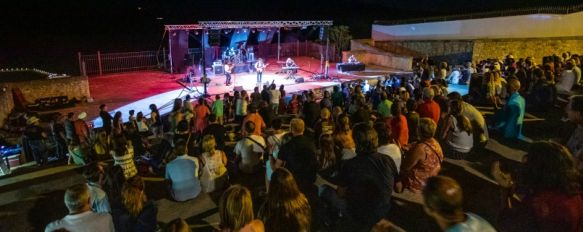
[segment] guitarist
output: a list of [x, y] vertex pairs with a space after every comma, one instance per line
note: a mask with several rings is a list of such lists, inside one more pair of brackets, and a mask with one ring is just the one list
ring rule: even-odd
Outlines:
[[263, 72], [268, 65], [265, 64], [262, 58], [258, 58], [258, 61], [254, 64], [257, 74], [257, 83], [262, 83], [262, 76]]
[[227, 86], [231, 85], [231, 75], [233, 67], [230, 61], [225, 63], [224, 67], [225, 77], [226, 75], [225, 85]]

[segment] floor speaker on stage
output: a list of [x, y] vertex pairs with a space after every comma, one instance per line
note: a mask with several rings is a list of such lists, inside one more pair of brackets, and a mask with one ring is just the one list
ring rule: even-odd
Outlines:
[[299, 77], [295, 79], [295, 82], [298, 83], [304, 83], [305, 81], [303, 77]]
[[234, 89], [234, 91], [236, 91], [240, 92], [244, 90], [242, 86], [235, 86]]

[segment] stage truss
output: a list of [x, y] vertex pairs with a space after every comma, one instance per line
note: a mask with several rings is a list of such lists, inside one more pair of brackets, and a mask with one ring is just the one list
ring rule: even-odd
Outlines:
[[315, 21], [199, 21], [198, 24], [174, 25], [165, 25], [165, 30], [169, 31], [178, 30], [202, 30], [209, 29], [213, 30], [222, 29], [256, 28], [299, 28], [311, 26], [332, 26], [334, 21], [328, 20], [317, 20]]

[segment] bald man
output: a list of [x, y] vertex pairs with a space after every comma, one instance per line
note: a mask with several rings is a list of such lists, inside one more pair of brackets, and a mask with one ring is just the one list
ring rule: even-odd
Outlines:
[[505, 138], [518, 139], [523, 138], [522, 132], [522, 128], [524, 119], [525, 109], [525, 99], [520, 95], [518, 91], [520, 88], [520, 82], [516, 79], [508, 79], [507, 87], [510, 94], [510, 96], [506, 104], [502, 110], [497, 112], [494, 118], [495, 120], [494, 128], [502, 133]]

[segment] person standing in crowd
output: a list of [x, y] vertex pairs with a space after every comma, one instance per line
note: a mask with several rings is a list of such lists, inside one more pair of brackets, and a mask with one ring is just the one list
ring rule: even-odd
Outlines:
[[208, 115], [210, 115], [210, 111], [208, 107], [205, 103], [205, 99], [202, 97], [198, 99], [198, 103], [194, 110], [195, 112], [195, 119], [196, 117], [195, 124], [195, 129], [196, 133], [200, 135], [204, 130], [208, 124]]
[[428, 178], [437, 175], [441, 169], [441, 164], [444, 158], [443, 152], [440, 145], [434, 138], [436, 129], [436, 125], [432, 118], [420, 118], [419, 131], [420, 141], [413, 145], [412, 147], [405, 156], [401, 164], [399, 181], [396, 185], [395, 192], [401, 192], [405, 189], [412, 191], [414, 193], [420, 192], [425, 184]]
[[286, 167], [293, 175], [302, 193], [307, 197], [311, 204], [314, 203], [317, 193], [316, 194], [317, 189], [314, 183], [315, 182], [318, 169], [318, 163], [316, 159], [316, 147], [313, 138], [304, 135], [304, 130], [305, 128], [304, 121], [298, 118], [293, 118], [290, 123], [290, 131], [293, 136], [290, 141], [289, 141], [280, 148], [279, 155], [274, 165], [275, 168]]
[[242, 123], [242, 122], [244, 118], [247, 113], [247, 109], [248, 105], [247, 95], [246, 91], [242, 90], [240, 97], [236, 92], [235, 95], [236, 102], [235, 119], [236, 123]]
[[125, 130], [122, 118], [122, 113], [119, 111], [117, 111], [114, 115], [112, 123], [112, 133], [114, 136], [123, 134], [125, 131]]
[[46, 227], [44, 232], [63, 231], [61, 230], [69, 231], [106, 232], [111, 232], [115, 231], [112, 216], [107, 213], [96, 213], [91, 211], [91, 195], [86, 184], [78, 184], [70, 187], [65, 191], [64, 202], [69, 212], [69, 214], [63, 218], [50, 223]]
[[310, 128], [312, 128], [319, 117], [320, 115], [320, 107], [316, 102], [316, 101], [315, 97], [313, 93], [309, 93], [308, 96], [308, 101], [302, 108], [302, 118], [303, 118], [306, 125]]
[[250, 191], [246, 188], [240, 185], [235, 185], [228, 188], [222, 195], [219, 201], [220, 232], [235, 232], [239, 231], [244, 232], [261, 232], [265, 231], [263, 221], [255, 219], [253, 205]]
[[225, 188], [228, 184], [228, 179], [226, 166], [227, 162], [227, 158], [224, 152], [220, 150], [216, 149], [216, 144], [215, 139], [213, 135], [205, 135], [202, 142], [202, 146], [203, 154], [201, 155], [202, 167], [201, 184], [203, 192], [209, 193], [217, 190], [221, 190]]
[[74, 124], [74, 120], [73, 118], [75, 114], [74, 112], [69, 112], [63, 124], [64, 124], [65, 130], [65, 135], [67, 142], [68, 143], [73, 140], [74, 137], [76, 137]]
[[335, 127], [335, 131], [333, 135], [334, 137], [334, 142], [337, 147], [341, 150], [342, 156], [341, 160], [347, 160], [352, 158], [356, 155], [355, 150], [356, 146], [352, 134], [352, 130], [350, 124], [350, 120], [347, 114], [341, 114], [338, 119], [337, 126]]
[[251, 105], [258, 106], [259, 106], [262, 100], [262, 97], [260, 92], [259, 91], [259, 87], [257, 86], [253, 88], [255, 89], [251, 95]]
[[102, 120], [103, 126], [103, 128], [109, 137], [112, 129], [112, 122], [113, 118], [112, 117], [107, 110], [107, 106], [105, 104], [101, 104], [99, 108], [100, 110], [99, 115]]
[[[496, 162], [492, 165], [491, 174], [499, 185], [504, 189], [501, 204], [503, 208], [498, 217], [500, 231], [573, 231], [583, 231], [583, 199], [581, 191], [583, 176], [575, 169], [573, 157], [567, 148], [557, 143], [544, 141], [532, 143], [523, 161], [521, 170], [517, 176], [502, 170], [500, 162]], [[518, 178], [518, 182], [512, 180]]]
[[419, 140], [418, 132], [418, 128], [420, 117], [416, 110], [417, 110], [417, 102], [413, 99], [409, 99], [406, 103], [406, 107], [407, 111], [406, 115], [408, 128], [409, 130], [409, 142], [415, 142]]
[[87, 114], [86, 112], [83, 112], [78, 115], [78, 119], [74, 122], [75, 133], [79, 140], [81, 144], [88, 144], [90, 141], [90, 132], [89, 127], [85, 121]]
[[212, 105], [212, 114], [214, 114], [217, 120], [218, 124], [223, 125], [224, 123], [224, 103], [219, 94], [218, 93], [215, 97], [215, 100]]
[[422, 192], [424, 203], [424, 208], [426, 213], [435, 220], [442, 231], [453, 232], [457, 231], [472, 232], [494, 232], [497, 230], [484, 219], [477, 215], [469, 212], [464, 212], [463, 207], [463, 195], [462, 190], [458, 183], [453, 178], [442, 176], [429, 177]]
[[287, 112], [290, 114], [297, 115], [299, 112], [300, 108], [300, 104], [297, 93], [296, 95], [295, 93], [293, 96], [292, 94], [292, 98], [288, 104], [287, 108]]
[[520, 88], [520, 82], [516, 79], [510, 79], [508, 82], [508, 86], [510, 97], [505, 105], [502, 110], [497, 112], [494, 117], [495, 121], [493, 128], [501, 132], [504, 138], [518, 139], [523, 138], [522, 131], [523, 124], [525, 111], [525, 101], [518, 91]]
[[325, 90], [323, 94], [323, 98], [320, 101], [320, 108], [322, 109], [326, 108], [330, 111], [332, 111], [333, 106], [331, 98], [329, 91]]
[[36, 163], [39, 166], [48, 165], [48, 156], [45, 145], [44, 140], [48, 137], [46, 133], [43, 128], [39, 126], [39, 119], [35, 116], [31, 116], [27, 121], [27, 125], [24, 131], [24, 136], [28, 142], [29, 145]]
[[165, 178], [171, 186], [170, 194], [175, 201], [186, 201], [197, 197], [201, 191], [201, 184], [199, 180], [200, 167], [201, 167], [197, 158], [189, 156], [187, 153], [186, 141], [180, 140], [175, 144], [175, 154], [177, 154], [176, 158], [168, 163], [166, 166]]
[[266, 231], [271, 232], [287, 232], [310, 231], [311, 223], [311, 207], [303, 193], [299, 190], [292, 174], [286, 168], [277, 168], [273, 173], [269, 191], [265, 201], [259, 211], [259, 218], [264, 222]]
[[249, 121], [244, 124], [244, 126], [247, 136], [238, 141], [234, 148], [234, 152], [236, 156], [235, 161], [239, 170], [246, 174], [252, 174], [258, 172], [261, 166], [260, 163], [266, 148], [266, 144], [264, 139], [261, 135], [252, 134], [255, 130], [255, 124], [253, 121]]
[[111, 209], [107, 195], [102, 188], [103, 183], [104, 185], [105, 177], [104, 170], [102, 164], [94, 162], [87, 165], [84, 170], [83, 175], [87, 182], [87, 185], [90, 193], [91, 207], [92, 211], [98, 213], [110, 213]]
[[267, 138], [267, 150], [268, 154], [269, 162], [266, 162], [266, 190], [269, 191], [269, 184], [271, 180], [271, 176], [274, 170], [274, 163], [279, 156], [279, 152], [281, 147], [286, 141], [284, 141], [284, 136], [288, 133], [281, 129], [282, 123], [281, 119], [277, 118], [272, 121], [271, 126], [273, 130], [273, 134]]
[[381, 93], [381, 100], [379, 104], [378, 105], [377, 110], [381, 117], [383, 119], [391, 116], [391, 107], [393, 103], [393, 102], [388, 99], [386, 92], [382, 92], [384, 93]]
[[390, 129], [392, 137], [400, 148], [407, 147], [409, 139], [409, 130], [406, 117], [402, 113], [403, 109], [402, 108], [402, 104], [399, 100], [392, 105], [391, 110], [392, 117], [387, 125], [388, 129]]
[[112, 213], [116, 231], [120, 232], [131, 231], [156, 231], [157, 223], [157, 217], [158, 209], [152, 200], [148, 200], [145, 191], [145, 184], [143, 179], [138, 175], [127, 180], [123, 185], [121, 192], [121, 196], [123, 208], [119, 211]]
[[449, 112], [445, 119], [445, 122], [441, 134], [440, 139], [444, 141], [446, 157], [454, 159], [464, 159], [472, 149], [474, 142], [472, 133], [473, 131], [471, 123], [469, 119], [463, 115], [462, 111], [463, 109], [462, 101], [458, 100], [449, 101]]
[[65, 118], [61, 113], [59, 113], [55, 115], [51, 121], [50, 126], [51, 131], [52, 135], [51, 135], [55, 143], [55, 151], [59, 160], [65, 160], [67, 155], [67, 146], [66, 131], [64, 126], [64, 122]]
[[276, 115], [278, 114], [279, 104], [282, 97], [281, 94], [281, 92], [277, 89], [275, 84], [271, 84], [269, 94], [270, 92], [270, 101], [269, 101], [272, 112]]
[[336, 84], [333, 88], [333, 92], [331, 96], [332, 102], [333, 107], [339, 107], [344, 108], [345, 104], [344, 105], [344, 101], [346, 97], [343, 92], [340, 91], [340, 87], [337, 85]]
[[233, 100], [229, 93], [225, 93], [223, 96], [224, 108], [223, 106], [224, 112], [223, 110], [224, 116], [224, 123], [228, 123], [229, 121], [233, 120]]
[[155, 137], [162, 137], [163, 135], [163, 128], [162, 123], [161, 116], [156, 105], [155, 104], [151, 104], [149, 105], [150, 113], [150, 128], [152, 132]]
[[[246, 125], [247, 122], [253, 122], [255, 126], [253, 131], [252, 134], [254, 135], [261, 136], [262, 132], [266, 127], [266, 125], [263, 119], [259, 114], [258, 112], [258, 108], [253, 106], [254, 105], [250, 105], [248, 110], [248, 114], [243, 121], [242, 125]], [[246, 136], [248, 135], [246, 130], [242, 130], [241, 133], [242, 136]]]
[[418, 113], [421, 118], [427, 117], [433, 120], [435, 124], [439, 124], [439, 119], [441, 115], [441, 110], [439, 106], [433, 99], [435, 95], [434, 91], [431, 87], [427, 87], [423, 89], [422, 98], [423, 99], [422, 103], [418, 105], [417, 110]]

